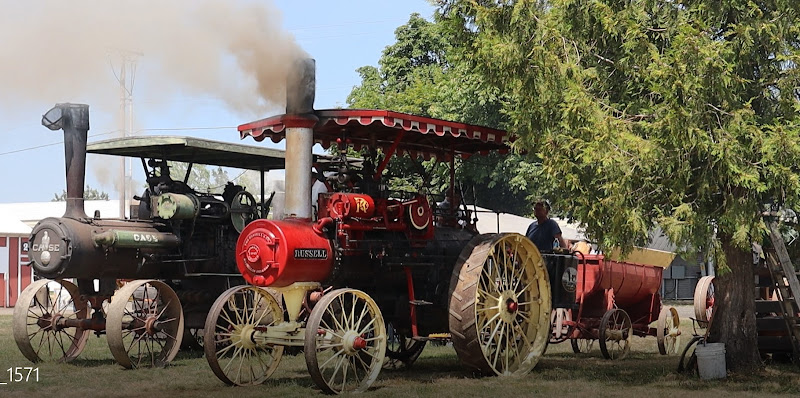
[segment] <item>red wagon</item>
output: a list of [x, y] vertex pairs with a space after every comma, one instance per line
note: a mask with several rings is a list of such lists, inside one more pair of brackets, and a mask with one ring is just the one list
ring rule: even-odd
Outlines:
[[[552, 326], [550, 343], [558, 343], [570, 340], [574, 353], [584, 353], [590, 351], [596, 339], [604, 357], [608, 359], [621, 359], [629, 354], [632, 336], [657, 336], [659, 352], [663, 355], [676, 354], [680, 336], [678, 313], [674, 307], [662, 307], [660, 292], [663, 268], [669, 264], [671, 256], [663, 252], [640, 249], [624, 261], [600, 254], [584, 254], [577, 252], [568, 255], [544, 254], [550, 274], [553, 299]], [[649, 326], [656, 321], [656, 327]], [[650, 265], [637, 261], [647, 261]]]

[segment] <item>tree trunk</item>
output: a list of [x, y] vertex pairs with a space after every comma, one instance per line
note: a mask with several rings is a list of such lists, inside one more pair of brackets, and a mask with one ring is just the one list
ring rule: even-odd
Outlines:
[[738, 248], [734, 245], [730, 236], [720, 236], [722, 247], [730, 271], [714, 278], [715, 294], [714, 311], [709, 333], [709, 342], [721, 342], [725, 344], [727, 368], [732, 371], [742, 373], [751, 371], [761, 368], [762, 364], [758, 350], [757, 333], [755, 314], [755, 297], [754, 268], [752, 262], [752, 253]]

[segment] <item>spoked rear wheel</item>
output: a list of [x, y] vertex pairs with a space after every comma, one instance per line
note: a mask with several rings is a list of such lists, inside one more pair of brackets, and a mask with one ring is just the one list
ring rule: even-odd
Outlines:
[[547, 272], [539, 252], [530, 240], [520, 234], [483, 234], [475, 237], [462, 251], [454, 270], [450, 285], [450, 311], [449, 324], [454, 346], [461, 361], [468, 367], [488, 375], [520, 375], [528, 373], [536, 364], [543, 354], [550, 336], [551, 297]]
[[156, 280], [136, 280], [126, 284], [116, 292], [108, 308], [106, 328], [108, 345], [116, 361], [125, 368], [154, 367], [164, 367], [174, 358], [180, 348], [184, 325], [182, 307], [176, 293], [166, 283]]
[[383, 369], [395, 370], [406, 369], [412, 365], [421, 354], [427, 342], [414, 340], [403, 333], [394, 328], [391, 322], [387, 324], [387, 340], [386, 359], [383, 365]]
[[571, 339], [570, 342], [574, 353], [579, 354], [584, 354], [589, 353], [593, 349], [595, 340], [589, 339], [577, 338], [579, 339]]
[[13, 334], [18, 347], [23, 355], [32, 362], [48, 361], [67, 362], [77, 357], [83, 349], [89, 336], [89, 330], [63, 326], [65, 321], [87, 319], [89, 310], [86, 302], [79, 299], [80, 295], [77, 286], [70, 282], [63, 280], [52, 281], [43, 279], [34, 282], [25, 289], [18, 298], [13, 314]]
[[601, 320], [599, 334], [599, 340], [601, 352], [606, 359], [618, 360], [623, 359], [629, 354], [633, 331], [631, 320], [627, 313], [621, 309], [611, 309], [604, 314]]
[[339, 289], [328, 293], [315, 305], [310, 315], [306, 329], [304, 353], [308, 370], [316, 384], [326, 393], [361, 392], [369, 388], [376, 379], [383, 365], [387, 342], [386, 329], [382, 315], [376, 303], [363, 291], [352, 289]]
[[215, 375], [222, 381], [230, 385], [250, 385], [262, 383], [274, 372], [281, 360], [284, 347], [276, 345], [258, 344], [254, 337], [257, 331], [264, 331], [268, 328], [283, 323], [283, 312], [280, 305], [272, 294], [266, 290], [255, 286], [236, 286], [223, 293], [215, 302], [208, 314], [206, 319], [203, 344], [206, 358]]

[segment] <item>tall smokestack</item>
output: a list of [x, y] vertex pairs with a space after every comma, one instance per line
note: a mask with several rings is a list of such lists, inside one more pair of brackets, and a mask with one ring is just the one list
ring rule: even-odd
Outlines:
[[76, 219], [87, 218], [84, 207], [84, 191], [85, 171], [87, 138], [89, 127], [89, 106], [84, 104], [61, 103], [50, 110], [42, 117], [42, 125], [53, 131], [63, 129], [64, 139], [66, 174], [66, 189], [67, 193], [66, 204], [66, 210], [63, 217]]
[[315, 97], [315, 60], [311, 58], [302, 58], [294, 61], [293, 66], [288, 72], [286, 88], [286, 113], [292, 115], [299, 115], [314, 113], [313, 104]]
[[313, 104], [315, 95], [315, 60], [308, 58], [296, 60], [287, 77], [286, 92], [286, 112], [287, 116], [286, 142], [286, 174], [285, 213], [286, 217], [311, 218], [311, 178], [313, 135], [313, 127], [318, 119], [314, 114]]

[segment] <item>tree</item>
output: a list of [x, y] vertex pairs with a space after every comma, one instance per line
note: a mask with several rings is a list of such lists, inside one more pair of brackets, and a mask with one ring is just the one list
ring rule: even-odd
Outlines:
[[[347, 99], [348, 107], [386, 109], [418, 115], [502, 128], [503, 120], [499, 111], [502, 99], [497, 88], [483, 86], [479, 77], [470, 70], [467, 64], [453, 54], [452, 47], [443, 35], [440, 24], [430, 22], [413, 13], [406, 24], [397, 28], [395, 32], [396, 42], [385, 49], [379, 61], [379, 67], [365, 66], [358, 69], [362, 82], [354, 88]], [[517, 170], [531, 166], [516, 155], [507, 156], [473, 157], [457, 165], [457, 180], [461, 182], [467, 201], [496, 210], [521, 214], [530, 213], [530, 206], [526, 198], [530, 194], [528, 181], [516, 179]], [[442, 194], [449, 184], [449, 167], [446, 163], [424, 162], [422, 173], [429, 175], [429, 189], [435, 194]], [[409, 160], [398, 159], [389, 164], [389, 174], [407, 176], [408, 170], [421, 171]], [[423, 182], [404, 177], [392, 179], [390, 187], [398, 189], [411, 188], [418, 189]]]
[[[87, 185], [84, 191], [84, 199], [89, 200], [109, 200], [109, 196], [106, 192], [95, 189]], [[62, 201], [66, 201], [67, 197], [67, 192], [65, 188], [61, 194], [54, 194], [54, 198], [50, 201], [55, 202]]]
[[519, 136], [518, 146], [540, 153], [543, 174], [573, 216], [585, 224], [588, 233], [605, 246], [629, 247], [646, 242], [648, 231], [658, 223], [678, 246], [709, 247], [716, 256], [718, 273], [714, 320], [710, 332], [711, 340], [725, 343], [728, 368], [744, 372], [759, 366], [754, 311], [753, 269], [749, 242], [762, 240], [764, 226], [760, 214], [765, 204], [795, 207], [800, 197], [800, 116], [799, 87], [800, 3], [788, 0], [744, 1], [687, 0], [626, 2], [609, 0], [491, 1], [439, 0], [438, 15], [456, 46], [486, 82], [509, 97], [502, 111], [508, 118], [508, 128]]
[[[229, 180], [226, 170], [219, 166], [209, 169], [207, 165], [193, 164], [187, 183], [191, 187], [199, 192], [220, 192]], [[183, 181], [186, 175], [189, 163], [169, 161], [170, 173], [170, 177], [174, 180]]]

